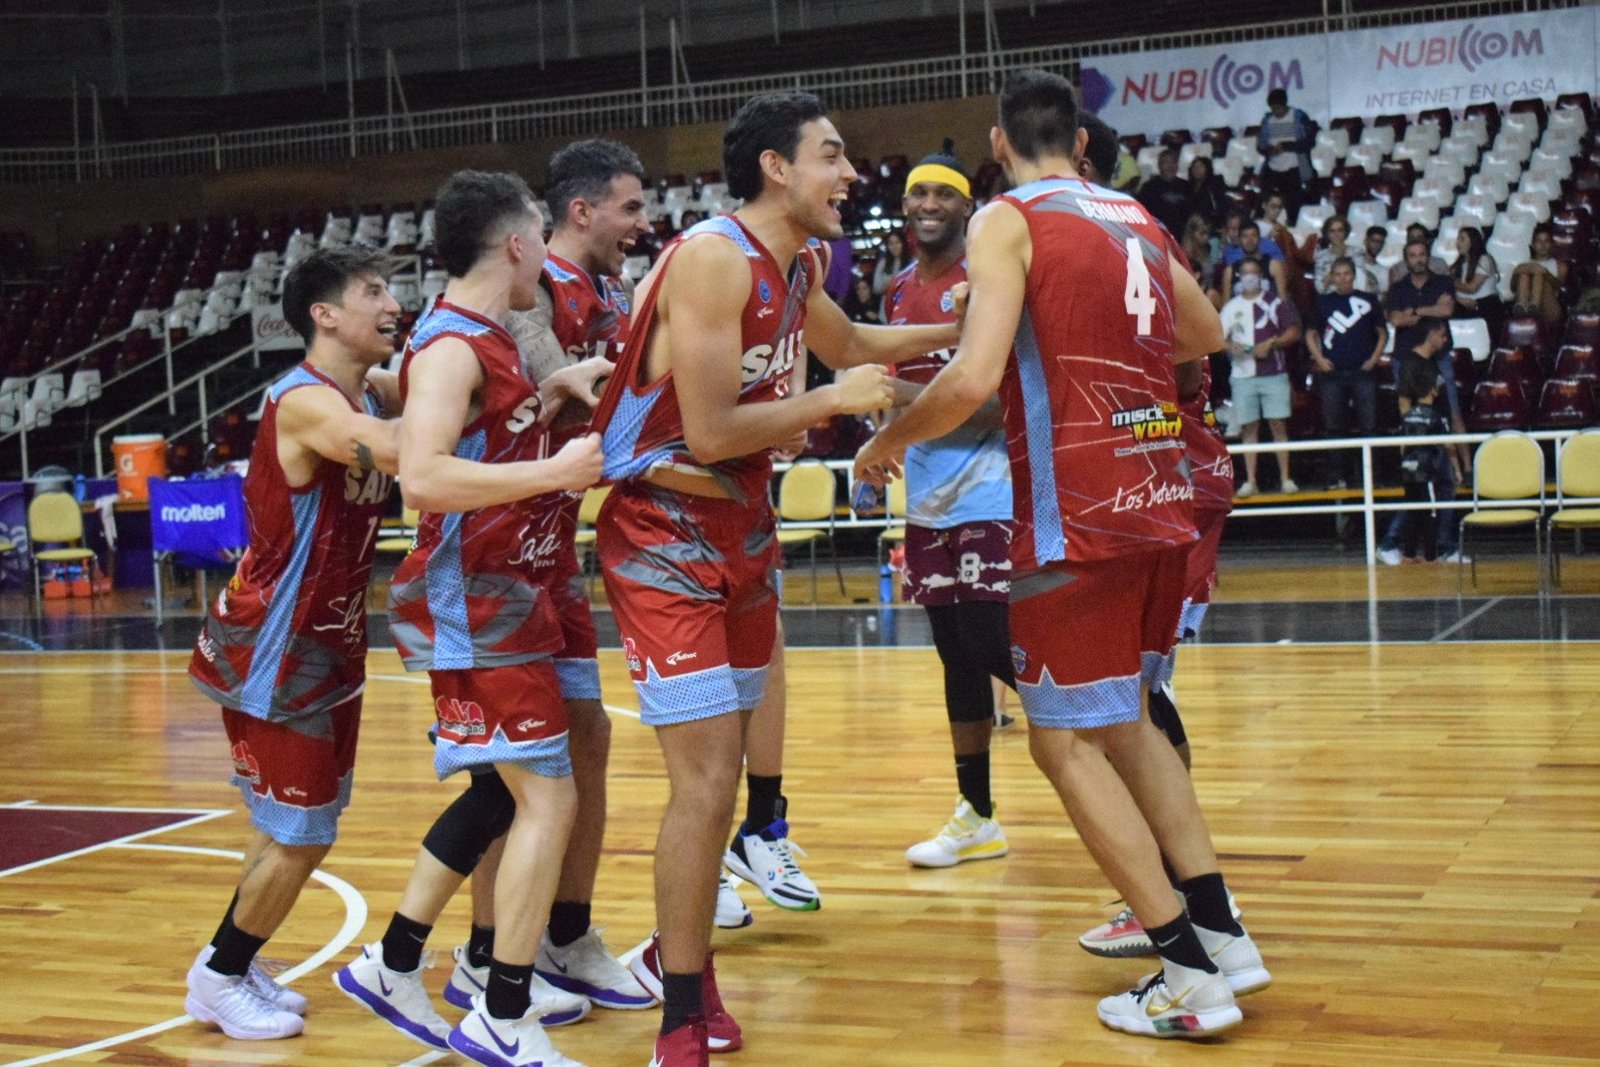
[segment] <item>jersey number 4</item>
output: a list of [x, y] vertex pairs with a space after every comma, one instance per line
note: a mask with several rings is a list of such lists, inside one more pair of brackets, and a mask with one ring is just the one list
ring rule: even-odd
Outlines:
[[1134, 236], [1126, 239], [1128, 270], [1124, 295], [1126, 313], [1136, 317], [1136, 332], [1138, 336], [1148, 336], [1151, 331], [1152, 319], [1158, 306], [1152, 292], [1151, 276], [1145, 260], [1140, 240]]

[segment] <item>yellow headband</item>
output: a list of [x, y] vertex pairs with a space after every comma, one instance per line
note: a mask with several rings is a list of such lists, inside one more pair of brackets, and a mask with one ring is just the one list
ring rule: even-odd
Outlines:
[[971, 197], [970, 182], [964, 175], [952, 168], [941, 164], [931, 163], [923, 163], [914, 168], [907, 177], [906, 192], [909, 193], [912, 187], [919, 182], [934, 182], [951, 186], [961, 193], [963, 197]]

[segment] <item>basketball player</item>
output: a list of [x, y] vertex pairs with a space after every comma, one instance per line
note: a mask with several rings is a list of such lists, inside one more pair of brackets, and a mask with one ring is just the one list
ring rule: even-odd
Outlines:
[[1111, 186], [1111, 176], [1115, 173], [1120, 148], [1116, 131], [1096, 115], [1086, 111], [1080, 111], [1078, 119], [1080, 128], [1086, 133], [1087, 139], [1085, 147], [1078, 161], [1078, 174], [1087, 181], [1100, 185]]
[[[952, 430], [1001, 387], [1016, 494], [1010, 627], [1019, 694], [1030, 721], [1034, 760], [1054, 785], [1090, 852], [1142, 921], [1161, 954], [1163, 967], [1127, 993], [1100, 1001], [1098, 1016], [1108, 1027], [1148, 1036], [1202, 1036], [1232, 1027], [1243, 1019], [1234, 998], [1270, 982], [1257, 950], [1232, 915], [1206, 825], [1179, 756], [1144, 711], [1144, 692], [1160, 682], [1181, 614], [1185, 561], [1195, 534], [1178, 420], [1174, 364], [1193, 364], [1221, 346], [1220, 322], [1164, 232], [1132, 198], [1073, 178], [1084, 145], [1072, 86], [1057, 75], [1031, 70], [1011, 76], [1000, 97], [1000, 124], [991, 134], [994, 153], [1015, 188], [975, 216], [969, 237], [968, 269], [974, 304], [958, 354], [905, 412], [864, 446], [856, 460], [856, 476], [881, 480], [898, 470], [906, 446]], [[1162, 872], [1163, 854], [1173, 863], [1188, 904], [1185, 915]], [[1180, 368], [1186, 397], [1199, 387], [1199, 366]]]
[[[555, 529], [555, 510], [530, 508], [527, 500], [591, 485], [599, 475], [598, 439], [575, 438], [551, 458], [540, 396], [524, 374], [515, 341], [501, 323], [511, 309], [532, 307], [546, 255], [540, 217], [526, 184], [516, 175], [460, 171], [436, 195], [436, 243], [451, 280], [444, 293], [411, 334], [401, 372], [402, 393], [411, 399], [400, 424], [400, 479], [408, 503], [422, 511], [415, 547], [398, 569], [391, 587], [391, 627], [407, 670], [429, 670], [436, 711], [435, 767], [441, 778], [464, 769], [492, 765], [515, 805], [495, 886], [496, 931], [486, 990], [445, 1040], [449, 1048], [479, 1063], [570, 1065], [548, 1042], [531, 996], [531, 978], [576, 806], [564, 707], [554, 660], [564, 641], [555, 606], [522, 563]], [[377, 943], [334, 977], [343, 991], [382, 1015], [405, 1014], [416, 1024], [410, 1034], [424, 1044], [438, 1045], [437, 1024], [416, 968], [407, 974], [385, 965], [387, 943]], [[424, 927], [409, 931], [419, 945], [429, 931]]]
[[236, 1039], [288, 1038], [302, 1032], [306, 998], [275, 983], [255, 962], [256, 954], [287, 916], [305, 883], [335, 841], [338, 817], [350, 800], [366, 655], [365, 602], [377, 531], [397, 467], [394, 428], [381, 417], [399, 408], [393, 375], [372, 369], [391, 357], [399, 308], [382, 278], [383, 259], [376, 251], [340, 248], [317, 250], [287, 273], [283, 291], [284, 316], [307, 344], [307, 360], [270, 386], [244, 485], [250, 543], [233, 579], [210, 608], [189, 672], [198, 688], [220, 704], [239, 786], [255, 829], [236, 893], [211, 943], [202, 949], [188, 973], [186, 1011]]
[[[998, 398], [991, 398], [954, 432], [907, 450], [906, 581], [909, 599], [926, 609], [943, 672], [946, 707], [953, 745], [959, 798], [954, 814], [936, 835], [907, 849], [906, 860], [915, 867], [949, 867], [965, 861], [996, 858], [1008, 853], [1007, 838], [994, 816], [990, 776], [990, 743], [994, 722], [991, 677], [1012, 686], [1007, 617], [1010, 564], [1011, 481]], [[907, 176], [903, 212], [916, 239], [917, 259], [891, 280], [884, 299], [886, 321], [892, 324], [956, 322], [953, 287], [966, 280], [965, 228], [973, 208], [969, 176], [947, 140], [943, 151], [925, 157]], [[896, 378], [914, 388], [897, 391], [897, 399], [912, 397], [952, 358], [954, 350], [943, 348], [897, 366]]]
[[[819, 285], [828, 265], [817, 238], [835, 239], [843, 233], [838, 208], [855, 176], [840, 138], [817, 98], [805, 93], [771, 93], [749, 100], [729, 126], [723, 143], [729, 192], [745, 201], [738, 213], [702, 222], [671, 243], [641, 287], [629, 342], [595, 417], [605, 439], [606, 475], [617, 482], [601, 513], [599, 547], [608, 592], [646, 723], [657, 728], [672, 788], [655, 852], [659, 943], [645, 949], [662, 975], [664, 1015], [654, 1067], [699, 1065], [710, 1046], [707, 1013], [723, 1016], [707, 964], [722, 836], [731, 819], [744, 743], [745, 714], [761, 700], [775, 633], [775, 533], [768, 497], [772, 448], [831, 415], [869, 411], [891, 402], [890, 380], [882, 366], [955, 341], [955, 327], [864, 327], [850, 323]], [[843, 371], [833, 384], [788, 397], [790, 377], [802, 345]], [[720, 1049], [737, 1048], [740, 1037], [735, 1023], [721, 1031]]]

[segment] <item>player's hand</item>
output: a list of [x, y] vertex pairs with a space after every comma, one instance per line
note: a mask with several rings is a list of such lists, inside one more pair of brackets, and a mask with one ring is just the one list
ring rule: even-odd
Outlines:
[[871, 364], [851, 368], [838, 374], [834, 386], [838, 393], [841, 414], [860, 415], [877, 409], [892, 407], [894, 395], [893, 379], [882, 365]]
[[[1334, 366], [1330, 361], [1323, 357], [1313, 356], [1312, 360], [1313, 368], [1317, 373], [1329, 373], [1334, 370]], [[1371, 368], [1363, 365], [1363, 370]]]
[[601, 356], [594, 356], [550, 374], [539, 385], [540, 400], [544, 410], [541, 420], [545, 425], [552, 421], [571, 398], [592, 410], [598, 404], [600, 388], [615, 369], [613, 362]]
[[882, 489], [891, 481], [902, 476], [904, 450], [890, 449], [883, 444], [882, 435], [878, 434], [869, 439], [856, 456], [853, 474], [854, 481], [867, 483]]
[[955, 283], [950, 290], [954, 304], [954, 308], [958, 330], [964, 327], [964, 323], [969, 301], [970, 287], [966, 281]]
[[570, 441], [553, 457], [545, 462], [553, 466], [558, 488], [573, 491], [586, 490], [600, 480], [603, 467], [603, 455], [600, 445], [600, 434], [590, 433]]
[[800, 456], [808, 445], [809, 437], [809, 431], [801, 431], [788, 439], [777, 444], [772, 450], [773, 459], [782, 462], [791, 462]]

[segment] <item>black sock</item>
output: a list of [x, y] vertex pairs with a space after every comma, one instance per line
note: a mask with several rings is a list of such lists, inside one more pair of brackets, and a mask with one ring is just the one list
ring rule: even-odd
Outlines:
[[960, 793], [972, 806], [977, 813], [985, 819], [992, 818], [993, 812], [990, 784], [990, 753], [984, 752], [968, 755], [957, 755], [954, 760]]
[[485, 996], [485, 1005], [489, 1014], [496, 1019], [518, 1019], [527, 1013], [530, 1003], [530, 987], [533, 965], [510, 965], [492, 958], [490, 974]]
[[213, 949], [217, 947], [224, 931], [232, 922], [239, 895], [236, 890], [225, 913], [210, 942]]
[[565, 901], [556, 900], [552, 905], [548, 927], [551, 941], [557, 947], [564, 947], [571, 944], [586, 934], [590, 928], [591, 916], [591, 904], [587, 902]]
[[772, 776], [762, 776], [747, 774], [747, 805], [744, 825], [747, 832], [758, 832], [766, 828], [779, 817], [778, 807], [781, 796], [782, 775]]
[[418, 923], [396, 912], [392, 917], [382, 940], [382, 955], [384, 965], [393, 971], [408, 973], [418, 969], [423, 948], [432, 930], [432, 926]]
[[243, 976], [258, 952], [268, 939], [251, 935], [239, 929], [229, 917], [219, 931], [215, 950], [207, 966], [216, 973], [232, 976]]
[[494, 939], [494, 927], [485, 927], [474, 924], [471, 928], [467, 949], [467, 961], [471, 966], [479, 968], [490, 966]]
[[1162, 958], [1182, 966], [1210, 973], [1217, 973], [1217, 968], [1202, 945], [1188, 916], [1181, 914], [1175, 920], [1159, 927], [1145, 927], [1146, 931]]
[[703, 973], [682, 974], [668, 972], [663, 974], [663, 1018], [661, 1034], [669, 1034], [687, 1023], [691, 1017], [703, 1015]]
[[1185, 880], [1177, 886], [1185, 895], [1188, 914], [1194, 924], [1211, 931], [1231, 934], [1237, 936], [1243, 933], [1243, 928], [1233, 918], [1223, 878], [1220, 873], [1212, 873]]

